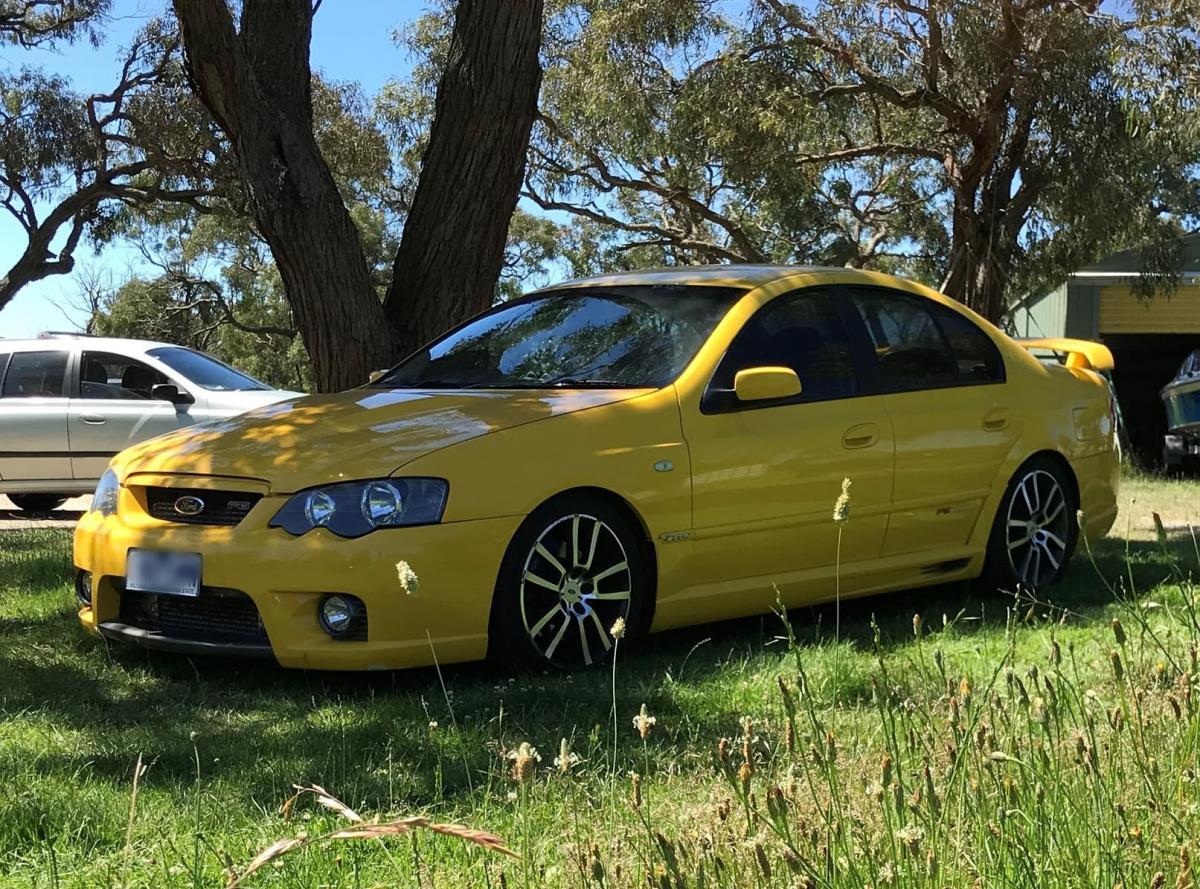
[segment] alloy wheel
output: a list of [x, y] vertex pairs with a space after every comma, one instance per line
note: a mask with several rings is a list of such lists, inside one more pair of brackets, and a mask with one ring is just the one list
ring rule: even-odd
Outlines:
[[614, 645], [610, 630], [618, 618], [627, 619], [631, 600], [633, 580], [628, 555], [618, 534], [605, 522], [591, 515], [575, 513], [560, 517], [541, 532], [526, 557], [520, 581], [520, 608], [524, 628], [533, 646], [546, 661], [563, 666], [589, 665], [605, 657]]
[[1008, 505], [1005, 537], [1009, 561], [1015, 576], [1028, 587], [1035, 588], [1053, 581], [1067, 557], [1071, 517], [1068, 513], [1066, 495], [1056, 477], [1046, 470], [1037, 469], [1027, 473], [1013, 490]]

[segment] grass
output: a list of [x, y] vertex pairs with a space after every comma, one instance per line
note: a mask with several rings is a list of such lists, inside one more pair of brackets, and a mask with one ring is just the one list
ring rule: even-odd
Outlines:
[[[1077, 556], [1067, 582], [1046, 602], [1008, 599], [960, 585], [843, 603], [837, 644], [832, 607], [666, 634], [642, 650], [622, 647], [616, 665], [616, 718], [610, 673], [500, 676], [483, 667], [465, 667], [436, 671], [360, 676], [284, 672], [269, 666], [196, 661], [107, 648], [76, 631], [69, 584], [69, 534], [56, 528], [0, 532], [0, 884], [20, 886], [221, 886], [272, 842], [294, 836], [313, 840], [247, 876], [243, 886], [577, 887], [1194, 886], [1189, 857], [1200, 834], [1200, 691], [1197, 687], [1197, 551], [1184, 526], [1200, 484], [1137, 478], [1130, 537], [1113, 536]], [[412, 815], [492, 833], [521, 857], [513, 858], [458, 836], [381, 826]], [[315, 839], [355, 823], [336, 801], [353, 810], [361, 839]], [[279, 808], [299, 783], [328, 791], [301, 794], [284, 817]], [[1163, 513], [1164, 537], [1142, 521], [1153, 509]]]

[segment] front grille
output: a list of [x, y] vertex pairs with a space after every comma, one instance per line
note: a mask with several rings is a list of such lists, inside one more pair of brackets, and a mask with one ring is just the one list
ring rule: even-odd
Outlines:
[[198, 597], [187, 597], [122, 590], [120, 594], [120, 622], [172, 638], [217, 643], [270, 644], [257, 608], [250, 596], [238, 590], [202, 586]]
[[[177, 488], [173, 487], [145, 487], [145, 494], [148, 513], [154, 518], [164, 521], [193, 524], [234, 526], [240, 523], [262, 496], [257, 493]], [[190, 505], [194, 508], [199, 505], [198, 511], [192, 513], [186, 508]]]

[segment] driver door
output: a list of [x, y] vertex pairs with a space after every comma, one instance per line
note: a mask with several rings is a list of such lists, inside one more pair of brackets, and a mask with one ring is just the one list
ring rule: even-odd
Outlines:
[[[837, 561], [845, 570], [879, 558], [887, 526], [893, 476], [894, 445], [891, 423], [879, 395], [864, 395], [843, 311], [831, 289], [811, 288], [778, 297], [759, 309], [735, 338], [710, 383], [699, 412], [684, 411], [684, 433], [691, 455], [693, 475], [693, 557], [689, 559], [691, 587], [697, 597], [710, 599], [705, 612], [716, 616], [761, 613], [780, 599], [788, 606], [834, 598]], [[802, 386], [799, 396], [771, 401], [741, 403], [732, 391], [737, 371], [762, 366], [791, 367]], [[832, 518], [845, 478], [850, 478], [852, 521], [841, 527]], [[843, 581], [843, 593], [853, 585]]]

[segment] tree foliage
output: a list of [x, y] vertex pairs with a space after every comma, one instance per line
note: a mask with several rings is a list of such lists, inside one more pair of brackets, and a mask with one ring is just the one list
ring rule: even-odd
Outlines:
[[1102, 11], [1068, 0], [988, 0], [978, 3], [896, 0], [819, 0], [813, 3], [757, 0], [746, 17], [731, 20], [716, 2], [586, 0], [560, 7], [546, 42], [551, 60], [525, 193], [544, 208], [574, 214], [602, 262], [809, 261], [898, 269], [933, 282], [996, 320], [1010, 299], [1116, 247], [1153, 239], [1196, 213], [1196, 72], [1200, 63], [1194, 26], [1183, 6]]

